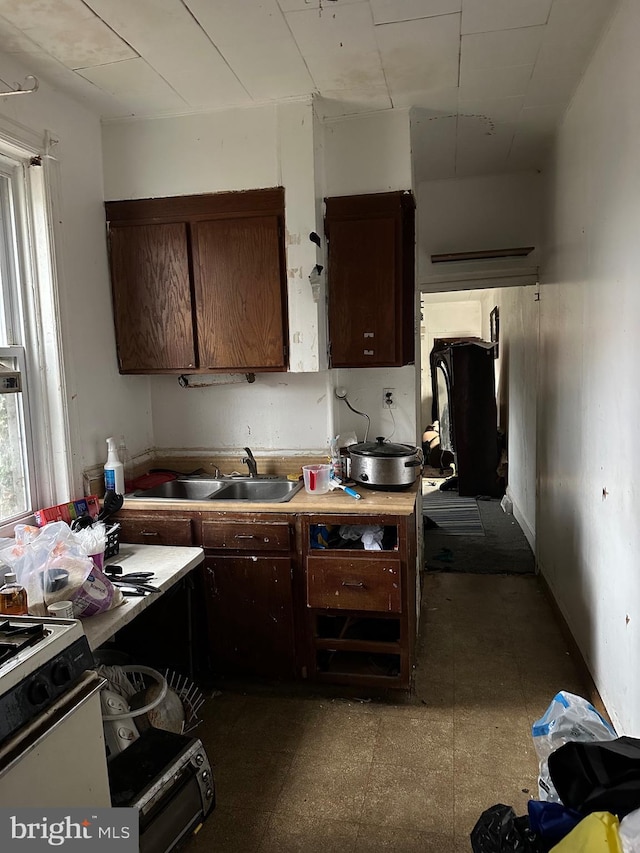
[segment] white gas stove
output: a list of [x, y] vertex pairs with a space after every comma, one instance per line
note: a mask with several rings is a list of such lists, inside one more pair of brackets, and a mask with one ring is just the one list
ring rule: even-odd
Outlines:
[[69, 690], [85, 671], [93, 667], [94, 662], [81, 622], [76, 620], [29, 616], [0, 616], [0, 744], [14, 732], [50, 706], [62, 695]]

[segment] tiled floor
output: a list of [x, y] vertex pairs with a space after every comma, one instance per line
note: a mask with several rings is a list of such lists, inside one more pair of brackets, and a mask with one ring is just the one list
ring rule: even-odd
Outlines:
[[531, 722], [541, 715], [559, 688], [587, 695], [535, 576], [440, 574], [426, 576], [414, 693], [370, 702], [287, 690], [226, 692], [207, 702], [203, 725], [197, 730], [214, 765], [219, 805], [185, 849], [186, 853], [295, 853], [352, 853], [391, 851], [399, 853], [460, 853], [471, 850], [469, 833], [483, 809], [499, 802], [511, 804], [519, 815], [525, 813], [527, 799], [536, 792], [537, 763], [530, 735]]

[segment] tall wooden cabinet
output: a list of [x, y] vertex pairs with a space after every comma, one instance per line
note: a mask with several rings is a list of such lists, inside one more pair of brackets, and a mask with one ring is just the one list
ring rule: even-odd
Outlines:
[[411, 192], [393, 192], [388, 193], [326, 198], [325, 230], [328, 242], [328, 280], [330, 359], [332, 368], [401, 366], [414, 362], [414, 320], [415, 290], [414, 255], [415, 230], [414, 221], [415, 203]]
[[108, 224], [113, 303], [120, 373], [245, 372], [286, 370], [288, 334], [284, 248], [284, 192], [282, 188], [255, 191], [110, 202], [105, 205]]

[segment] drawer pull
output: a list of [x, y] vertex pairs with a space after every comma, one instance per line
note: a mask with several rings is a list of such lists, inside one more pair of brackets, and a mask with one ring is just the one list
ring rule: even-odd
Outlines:
[[160, 535], [158, 531], [141, 531], [141, 535], [147, 537], [159, 537], [159, 534]]
[[342, 587], [365, 589], [365, 585], [362, 581], [358, 582], [352, 581], [342, 581]]
[[254, 539], [257, 537], [253, 534], [241, 534], [237, 533], [239, 534], [235, 534], [234, 538], [237, 539]]

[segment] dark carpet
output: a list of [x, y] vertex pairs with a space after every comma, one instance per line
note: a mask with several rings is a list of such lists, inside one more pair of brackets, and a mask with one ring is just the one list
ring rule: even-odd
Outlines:
[[[534, 556], [523, 532], [515, 518], [502, 510], [499, 499], [477, 500], [477, 505], [484, 534], [460, 535], [453, 536], [439, 528], [430, 528], [425, 522], [425, 570], [429, 572], [465, 572], [487, 574], [526, 574], [535, 572]], [[423, 497], [423, 506], [428, 500], [428, 494]]]

